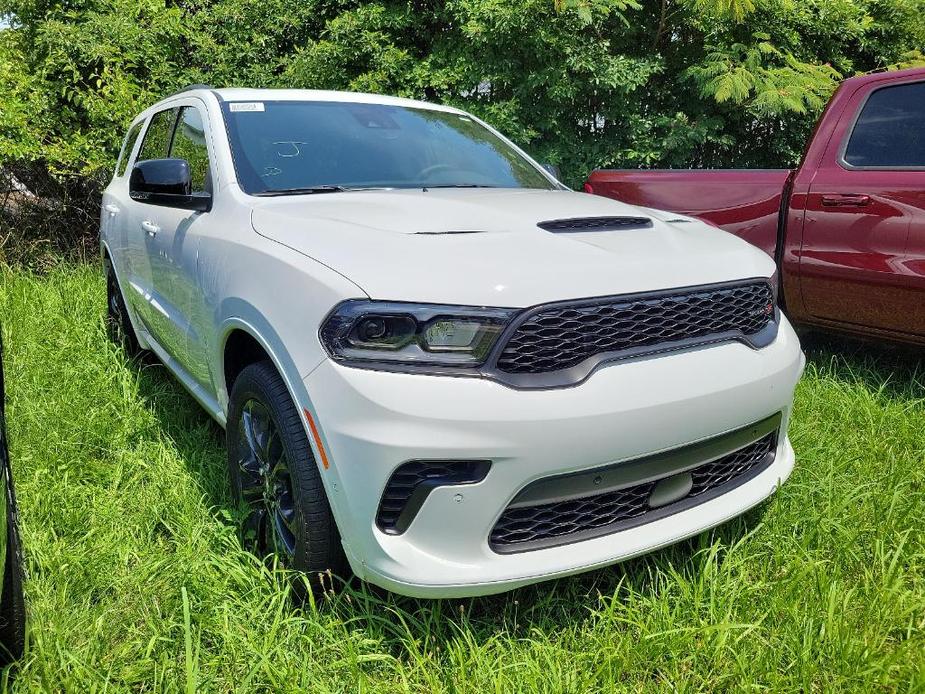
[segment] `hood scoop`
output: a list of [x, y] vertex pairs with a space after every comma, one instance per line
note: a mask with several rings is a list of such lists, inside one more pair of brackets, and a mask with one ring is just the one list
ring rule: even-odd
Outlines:
[[608, 216], [604, 217], [590, 217], [559, 219], [539, 222], [537, 226], [549, 232], [557, 233], [596, 232], [626, 230], [648, 228], [653, 226], [652, 220], [648, 217], [628, 216]]

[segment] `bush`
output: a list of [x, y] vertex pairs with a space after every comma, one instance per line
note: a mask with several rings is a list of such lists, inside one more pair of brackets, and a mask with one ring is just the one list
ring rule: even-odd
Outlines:
[[594, 167], [709, 166], [793, 166], [818, 113], [841, 76], [917, 61], [922, 55], [909, 52], [925, 44], [925, 0], [409, 0], [405, 2], [323, 0], [0, 0], [9, 27], [0, 31], [0, 169], [27, 184], [36, 197], [0, 214], [0, 238], [8, 256], [13, 245], [55, 253], [84, 247], [94, 239], [100, 184], [108, 178], [129, 119], [146, 106], [189, 82], [206, 82], [218, 86], [302, 87], [383, 92], [459, 105], [490, 121], [541, 160], [560, 166], [566, 182], [577, 186]]

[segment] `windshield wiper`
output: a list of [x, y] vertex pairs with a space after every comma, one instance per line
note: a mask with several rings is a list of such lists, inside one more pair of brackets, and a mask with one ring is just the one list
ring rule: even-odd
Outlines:
[[352, 189], [337, 185], [319, 185], [317, 186], [299, 187], [293, 188], [269, 190], [261, 192], [255, 194], [256, 196], [267, 197], [309, 194], [342, 192], [347, 191]]

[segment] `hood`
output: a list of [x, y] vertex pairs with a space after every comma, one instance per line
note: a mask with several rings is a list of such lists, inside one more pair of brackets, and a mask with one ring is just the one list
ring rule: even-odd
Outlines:
[[[602, 197], [568, 191], [489, 189], [406, 190], [357, 191], [266, 199], [253, 208], [252, 223], [257, 233], [293, 249], [337, 271], [361, 287], [373, 299], [520, 308], [546, 302], [663, 289], [771, 275], [774, 263], [763, 253], [734, 236], [691, 218], [628, 205]], [[563, 230], [559, 224], [541, 228], [537, 224], [555, 220], [595, 219], [603, 217], [636, 217], [618, 228], [612, 225]]]

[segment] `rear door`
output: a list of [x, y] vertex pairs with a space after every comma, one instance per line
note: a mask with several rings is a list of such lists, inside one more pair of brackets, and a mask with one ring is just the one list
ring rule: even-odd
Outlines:
[[146, 121], [142, 119], [134, 123], [127, 132], [113, 178], [103, 193], [101, 215], [101, 236], [107, 242], [117, 274], [121, 278], [129, 274], [127, 253], [126, 204], [129, 199], [128, 190], [128, 180], [129, 164], [133, 159], [140, 134]]
[[800, 269], [803, 302], [811, 315], [824, 320], [897, 332], [925, 334], [925, 311], [922, 307], [925, 240], [925, 81], [897, 83], [886, 76], [884, 82], [861, 86], [853, 96], [846, 113], [858, 114], [842, 138], [836, 132], [810, 185], [806, 201]]

